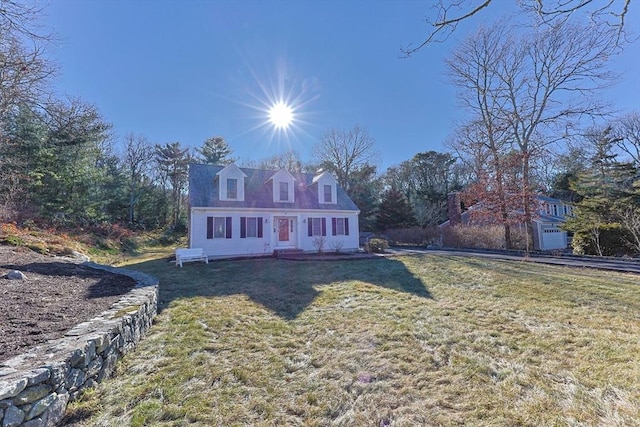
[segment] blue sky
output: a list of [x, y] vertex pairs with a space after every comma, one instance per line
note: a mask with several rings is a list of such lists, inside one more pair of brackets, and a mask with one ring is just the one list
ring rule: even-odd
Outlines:
[[[310, 160], [311, 149], [328, 129], [348, 129], [357, 124], [369, 131], [380, 154], [380, 171], [427, 150], [446, 151], [444, 143], [456, 119], [463, 118], [456, 104], [455, 92], [443, 75], [445, 57], [466, 32], [479, 24], [479, 19], [466, 23], [447, 42], [427, 47], [409, 59], [399, 59], [401, 46], [420, 41], [429, 29], [423, 20], [430, 12], [431, 1], [317, 1], [145, 1], [59, 0], [48, 3], [45, 25], [53, 28], [62, 39], [51, 52], [62, 70], [56, 85], [59, 94], [78, 96], [97, 106], [120, 140], [128, 132], [145, 135], [153, 143], [181, 142], [184, 146], [199, 147], [207, 137], [223, 135], [240, 161], [258, 160], [292, 149], [304, 160]], [[615, 69], [624, 79], [605, 95], [620, 111], [640, 110], [640, 41], [636, 41], [615, 63]], [[282, 96], [295, 106], [295, 125], [287, 132], [274, 132], [265, 112], [269, 104]], [[632, 2], [627, 26], [640, 34], [640, 5]], [[513, 5], [505, 0], [483, 16], [482, 21], [496, 17], [502, 4]]]

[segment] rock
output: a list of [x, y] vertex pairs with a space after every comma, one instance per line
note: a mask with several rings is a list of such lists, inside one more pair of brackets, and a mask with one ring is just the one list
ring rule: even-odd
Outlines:
[[69, 371], [69, 365], [63, 362], [58, 362], [47, 366], [51, 373], [50, 384], [55, 388], [65, 385], [65, 380]]
[[13, 270], [6, 275], [6, 278], [10, 280], [27, 280], [27, 277], [21, 272], [17, 270]]
[[28, 382], [27, 386], [31, 386], [37, 384], [47, 381], [50, 377], [50, 371], [45, 368], [38, 368], [40, 369], [35, 369], [30, 372], [27, 378]]
[[82, 387], [86, 379], [85, 372], [79, 369], [72, 368], [69, 372], [65, 380], [66, 388], [70, 391], [75, 391]]
[[17, 396], [20, 393], [26, 388], [28, 382], [26, 378], [21, 378], [19, 379], [15, 379], [12, 381], [0, 382], [0, 400], [2, 400]]
[[11, 406], [5, 410], [2, 427], [16, 427], [20, 425], [23, 421], [25, 417], [23, 411], [15, 406]]
[[110, 376], [113, 371], [115, 367], [116, 362], [118, 358], [116, 354], [109, 354], [104, 360], [104, 362], [96, 381], [101, 382], [106, 378]]
[[33, 404], [28, 413], [26, 419], [30, 420], [44, 413], [57, 399], [57, 396], [54, 392]]
[[47, 395], [51, 391], [51, 387], [45, 384], [40, 384], [36, 386], [29, 387], [22, 392], [14, 398], [14, 404], [18, 405], [22, 405], [34, 402], [42, 398]]
[[96, 357], [88, 366], [86, 370], [86, 377], [89, 378], [93, 378], [97, 376], [99, 374], [103, 364], [103, 359], [100, 357]]
[[69, 400], [69, 396], [68, 392], [63, 394], [58, 394], [56, 401], [49, 407], [48, 414], [48, 420], [51, 425], [57, 425], [61, 421], [64, 416], [66, 407]]
[[28, 421], [24, 423], [21, 427], [45, 427], [49, 424], [47, 424], [47, 420], [46, 413], [44, 417], [38, 417]]

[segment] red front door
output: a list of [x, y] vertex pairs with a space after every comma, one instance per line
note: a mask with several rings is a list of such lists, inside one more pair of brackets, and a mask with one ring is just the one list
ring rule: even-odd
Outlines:
[[289, 242], [289, 219], [285, 218], [279, 218], [278, 221], [278, 241], [281, 242]]

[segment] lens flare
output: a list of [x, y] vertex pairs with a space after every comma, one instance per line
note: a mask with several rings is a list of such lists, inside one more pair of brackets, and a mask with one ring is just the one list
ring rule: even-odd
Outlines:
[[294, 118], [293, 109], [288, 105], [284, 102], [280, 101], [271, 106], [268, 112], [269, 122], [278, 129], [282, 130], [286, 130], [293, 122]]

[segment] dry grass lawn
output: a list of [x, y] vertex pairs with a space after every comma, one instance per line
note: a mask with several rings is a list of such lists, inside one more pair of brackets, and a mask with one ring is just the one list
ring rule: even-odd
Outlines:
[[149, 335], [118, 366], [116, 375], [70, 407], [69, 418], [79, 425], [98, 426], [130, 425], [287, 426], [546, 425], [632, 425], [640, 421], [640, 289], [638, 275], [471, 258], [425, 255], [382, 259], [324, 262], [290, 261], [271, 259], [190, 263], [181, 269], [160, 259], [129, 265], [161, 278], [161, 311]]

